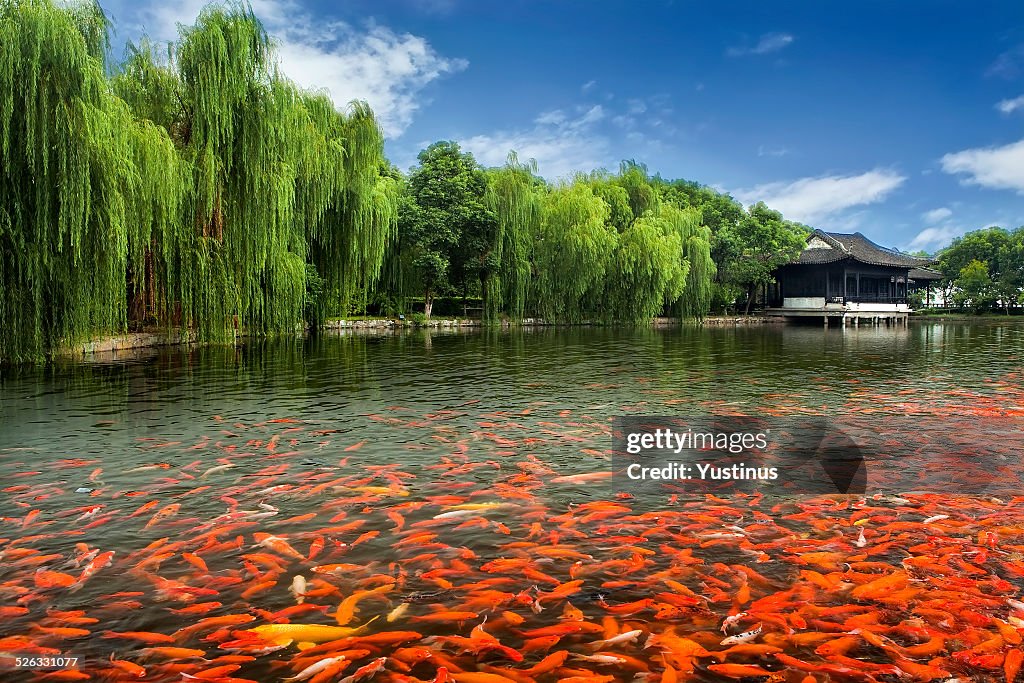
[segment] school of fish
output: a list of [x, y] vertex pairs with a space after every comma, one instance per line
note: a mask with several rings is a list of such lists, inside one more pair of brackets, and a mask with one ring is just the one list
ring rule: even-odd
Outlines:
[[[398, 406], [369, 417], [378, 430], [407, 430], [409, 450], [439, 449], [443, 455], [430, 464], [405, 467], [401, 451], [388, 462], [363, 456], [373, 431], [358, 436], [288, 416], [249, 425], [213, 415], [208, 435], [193, 444], [139, 438], [136, 468], [110, 473], [96, 457], [39, 461], [15, 448], [0, 452], [4, 474], [0, 505], [0, 681], [247, 681], [491, 683], [734, 680], [806, 683], [830, 681], [1019, 681], [1024, 660], [1024, 495], [1001, 498], [920, 493], [777, 497], [668, 494], [651, 501], [615, 490], [609, 477], [609, 419], [540, 403], [520, 411], [478, 411], [470, 404], [424, 414]], [[1020, 392], [991, 401], [965, 400], [962, 409], [1022, 419], [1001, 407], [1024, 404]], [[75, 667], [16, 667], [15, 658], [78, 657]], [[576, 453], [580, 467], [569, 472], [544, 458], [553, 448]], [[470, 432], [451, 421], [456, 416], [478, 426]], [[212, 515], [198, 501], [215, 501], [219, 513]]]

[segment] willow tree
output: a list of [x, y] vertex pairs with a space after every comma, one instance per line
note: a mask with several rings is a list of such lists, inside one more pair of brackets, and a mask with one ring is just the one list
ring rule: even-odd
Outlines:
[[610, 211], [609, 218], [609, 223], [615, 227], [617, 231], [621, 233], [631, 225], [635, 218], [630, 202], [629, 192], [618, 182], [619, 178], [603, 170], [591, 172], [588, 177], [590, 186], [594, 194], [602, 198], [608, 206]]
[[128, 317], [129, 324], [141, 325], [162, 320], [172, 322], [171, 311], [175, 304], [168, 296], [168, 283], [174, 284], [166, 265], [176, 262], [176, 247], [181, 240], [176, 234], [187, 222], [183, 213], [191, 193], [191, 169], [178, 150], [183, 134], [180, 122], [184, 119], [181, 94], [181, 82], [171, 65], [169, 51], [162, 56], [158, 47], [146, 38], [137, 45], [130, 42], [127, 47], [128, 56], [112, 79], [111, 89], [129, 108], [142, 127], [155, 127], [163, 131], [169, 140], [163, 149], [167, 163], [161, 165], [174, 175], [149, 175], [148, 180], [154, 183], [152, 197], [159, 197], [162, 189], [173, 188], [173, 204], [158, 204], [142, 215], [139, 225], [151, 225], [147, 240], [135, 243], [126, 274]]
[[323, 321], [329, 309], [346, 314], [357, 295], [364, 301], [380, 276], [387, 252], [395, 245], [399, 198], [402, 185], [401, 175], [384, 159], [383, 136], [376, 118], [365, 102], [352, 102], [346, 114], [338, 113], [327, 96], [306, 94], [302, 103], [312, 127], [299, 170], [299, 190], [297, 201], [303, 212], [301, 219], [307, 228], [310, 250], [309, 279], [321, 287], [323, 294], [310, 300], [310, 321], [314, 326]]
[[666, 303], [674, 301], [682, 294], [690, 264], [682, 257], [682, 239], [668, 219], [648, 213], [637, 220], [620, 235], [606, 283], [606, 297], [609, 307], [605, 317], [624, 322], [636, 323], [647, 322], [660, 313]]
[[172, 272], [176, 272], [177, 296], [182, 302], [184, 325], [198, 327], [203, 338], [223, 338], [235, 325], [258, 334], [284, 330], [299, 323], [305, 302], [305, 242], [300, 225], [294, 219], [296, 169], [306, 137], [292, 134], [300, 125], [294, 90], [276, 78], [270, 42], [261, 24], [246, 6], [210, 6], [203, 10], [194, 26], [183, 28], [176, 55], [186, 116], [184, 152], [193, 169], [193, 199], [187, 228], [179, 232]]
[[671, 232], [679, 237], [681, 250], [681, 258], [687, 265], [687, 272], [684, 285], [678, 295], [668, 299], [675, 314], [683, 318], [703, 318], [709, 311], [714, 288], [714, 279], [716, 275], [716, 265], [712, 257], [712, 236], [710, 228], [703, 224], [701, 210], [694, 207], [683, 209], [664, 203], [658, 213]]
[[173, 65], [171, 45], [160, 45], [145, 37], [138, 43], [129, 42], [126, 47], [126, 58], [119, 66], [112, 80], [113, 92], [128, 104], [136, 118], [150, 121], [166, 130], [174, 141], [182, 146], [188, 143], [189, 131], [185, 128], [186, 116], [183, 105], [182, 83]]
[[533, 288], [536, 308], [545, 319], [563, 322], [577, 322], [596, 312], [604, 286], [604, 279], [611, 263], [618, 239], [615, 229], [608, 223], [609, 213], [608, 205], [594, 193], [584, 179], [576, 179], [573, 183], [557, 187], [545, 197], [544, 214], [535, 238], [534, 248], [537, 273]]
[[154, 228], [162, 230], [173, 218], [181, 197], [179, 163], [167, 134], [157, 126], [137, 120], [123, 102], [111, 94], [105, 77], [106, 19], [95, 3], [61, 8], [48, 0], [25, 0], [0, 3], [0, 319], [0, 359], [15, 360], [38, 358], [57, 346], [82, 339], [94, 332], [122, 331], [126, 325], [125, 276], [130, 259], [138, 259]]
[[645, 166], [634, 161], [623, 161], [620, 165], [620, 171], [615, 183], [625, 190], [633, 216], [639, 218], [649, 211], [657, 213], [660, 203], [658, 193], [651, 183]]
[[537, 176], [536, 162], [520, 163], [514, 152], [509, 154], [505, 167], [491, 171], [486, 198], [487, 206], [495, 216], [496, 226], [493, 245], [489, 257], [491, 269], [484, 286], [485, 319], [495, 321], [504, 310], [513, 320], [521, 320], [524, 314], [531, 276], [531, 239], [538, 231], [542, 217], [542, 195]]
[[[343, 308], [355, 291], [368, 288], [379, 274], [387, 246], [392, 240], [396, 221], [397, 179], [381, 173], [385, 165], [382, 133], [368, 106], [354, 102], [347, 112], [338, 112], [326, 95], [301, 90], [279, 72], [274, 51], [264, 29], [247, 5], [236, 4], [204, 8], [195, 25], [184, 29], [175, 53], [180, 82], [183, 120], [169, 124], [180, 131], [180, 144], [193, 172], [190, 217], [176, 234], [167, 273], [183, 312], [183, 325], [196, 327], [204, 338], [230, 337], [236, 327], [254, 335], [294, 331], [306, 317], [316, 325], [322, 321], [332, 300]], [[163, 101], [164, 88], [153, 88]]]

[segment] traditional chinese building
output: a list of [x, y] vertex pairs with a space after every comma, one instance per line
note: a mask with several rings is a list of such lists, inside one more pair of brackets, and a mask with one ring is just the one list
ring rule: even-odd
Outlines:
[[860, 233], [830, 233], [816, 229], [807, 239], [806, 247], [794, 262], [780, 267], [775, 273], [776, 282], [767, 292], [768, 314], [789, 317], [820, 317], [827, 326], [831, 320], [842, 325], [849, 321], [856, 325], [862, 320], [874, 323], [885, 322], [906, 322], [910, 309], [906, 295], [918, 285], [911, 276], [911, 272], [920, 273], [931, 261], [877, 245]]

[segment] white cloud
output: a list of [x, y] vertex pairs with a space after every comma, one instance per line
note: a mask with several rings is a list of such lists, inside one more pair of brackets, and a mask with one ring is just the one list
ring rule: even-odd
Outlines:
[[566, 121], [566, 114], [561, 110], [554, 110], [542, 113], [534, 121], [539, 125], [558, 125]]
[[591, 80], [581, 85], [581, 92], [585, 93], [591, 90], [596, 84], [596, 80]]
[[759, 185], [752, 188], [734, 191], [734, 196], [746, 205], [762, 201], [772, 208], [782, 212], [786, 218], [813, 225], [825, 219], [835, 219], [836, 215], [850, 208], [882, 201], [893, 191], [905, 182], [905, 177], [893, 171], [881, 169], [876, 169], [857, 175], [844, 176], [834, 175], [802, 178], [787, 182], [776, 182]]
[[1015, 98], [1001, 100], [996, 106], [997, 110], [1004, 114], [1009, 114], [1019, 109], [1024, 109], [1024, 94]]
[[611, 120], [614, 124], [626, 130], [632, 130], [637, 124], [637, 119], [631, 116], [622, 114], [613, 117]]
[[576, 172], [588, 172], [601, 168], [615, 168], [622, 158], [659, 158], [666, 154], [666, 142], [678, 132], [670, 121], [666, 122], [662, 115], [671, 113], [669, 96], [656, 94], [642, 99], [617, 100], [613, 103], [587, 104], [542, 111], [531, 124], [473, 135], [453, 134], [448, 137], [458, 140], [464, 149], [473, 153], [477, 160], [486, 167], [504, 165], [509, 151], [515, 151], [520, 159], [536, 159], [540, 174], [550, 180], [564, 178]]
[[941, 207], [926, 212], [922, 214], [922, 218], [926, 223], [934, 225], [952, 216], [952, 212], [949, 208]]
[[778, 146], [774, 147], [770, 146], [761, 145], [758, 147], [757, 154], [760, 157], [782, 157], [790, 154], [790, 150], [786, 147]]
[[[443, 76], [467, 68], [466, 60], [446, 58], [438, 54], [424, 38], [407, 33], [397, 33], [384, 26], [372, 25], [365, 29], [358, 29], [343, 22], [325, 22], [313, 17], [295, 0], [253, 0], [251, 6], [277, 45], [282, 71], [302, 87], [325, 89], [340, 109], [355, 98], [368, 101], [387, 135], [399, 136], [410, 123], [422, 103], [421, 91], [428, 84]], [[208, 0], [182, 0], [175, 3], [156, 4], [139, 11], [140, 27], [157, 40], [173, 40], [178, 36], [177, 23], [193, 23]]]
[[567, 176], [576, 171], [588, 171], [606, 165], [609, 155], [609, 141], [595, 129], [595, 125], [604, 118], [605, 112], [599, 104], [583, 111], [575, 118], [570, 118], [559, 110], [538, 116], [534, 128], [523, 130], [501, 131], [491, 134], [477, 135], [461, 141], [462, 147], [472, 153], [480, 163], [486, 166], [497, 166], [504, 163], [509, 152], [514, 150], [521, 160], [536, 159], [540, 173], [550, 179]]
[[944, 155], [941, 160], [943, 170], [950, 174], [967, 176], [963, 179], [963, 183], [996, 189], [1010, 189], [1024, 195], [1024, 139], [1017, 142], [998, 147], [974, 148]]
[[641, 114], [647, 111], [647, 106], [643, 100], [637, 99], [630, 99], [628, 102], [628, 114]]
[[994, 62], [989, 67], [986, 71], [986, 76], [1003, 78], [1009, 80], [1016, 79], [1024, 70], [1024, 44], [1019, 44], [1000, 54]]
[[568, 122], [568, 126], [576, 128], [581, 128], [586, 127], [603, 119], [605, 115], [603, 108], [599, 105], [595, 105], [591, 107], [577, 120]]
[[762, 35], [757, 43], [752, 46], [736, 46], [728, 48], [727, 55], [733, 57], [737, 57], [749, 55], [760, 55], [767, 54], [781, 50], [791, 44], [795, 39], [793, 35], [785, 33], [767, 33]]
[[921, 230], [908, 244], [904, 246], [904, 250], [909, 251], [923, 250], [930, 253], [934, 252], [950, 243], [954, 238], [963, 234], [963, 231], [950, 226], [944, 226], [942, 227], [932, 227]]

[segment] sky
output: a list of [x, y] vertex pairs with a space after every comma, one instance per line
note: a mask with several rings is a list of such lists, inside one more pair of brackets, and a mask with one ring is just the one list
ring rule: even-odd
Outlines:
[[[881, 1], [697, 2], [657, 0], [527, 2], [523, 0], [253, 0], [252, 7], [276, 42], [283, 71], [302, 86], [326, 89], [340, 109], [354, 98], [369, 101], [385, 130], [387, 156], [405, 171], [413, 165], [420, 150], [436, 140], [456, 140], [486, 166], [502, 165], [509, 151], [537, 161], [540, 174], [551, 180], [598, 168], [617, 169], [620, 160], [635, 159], [663, 177], [694, 180], [731, 194], [746, 205], [762, 200], [791, 219], [829, 231], [860, 232], [884, 246], [933, 252], [966, 232], [991, 225], [1024, 226], [1024, 2]], [[100, 0], [115, 24], [114, 57], [119, 59], [125, 43], [145, 34], [156, 40], [175, 40], [179, 24], [193, 24], [205, 0]]]

